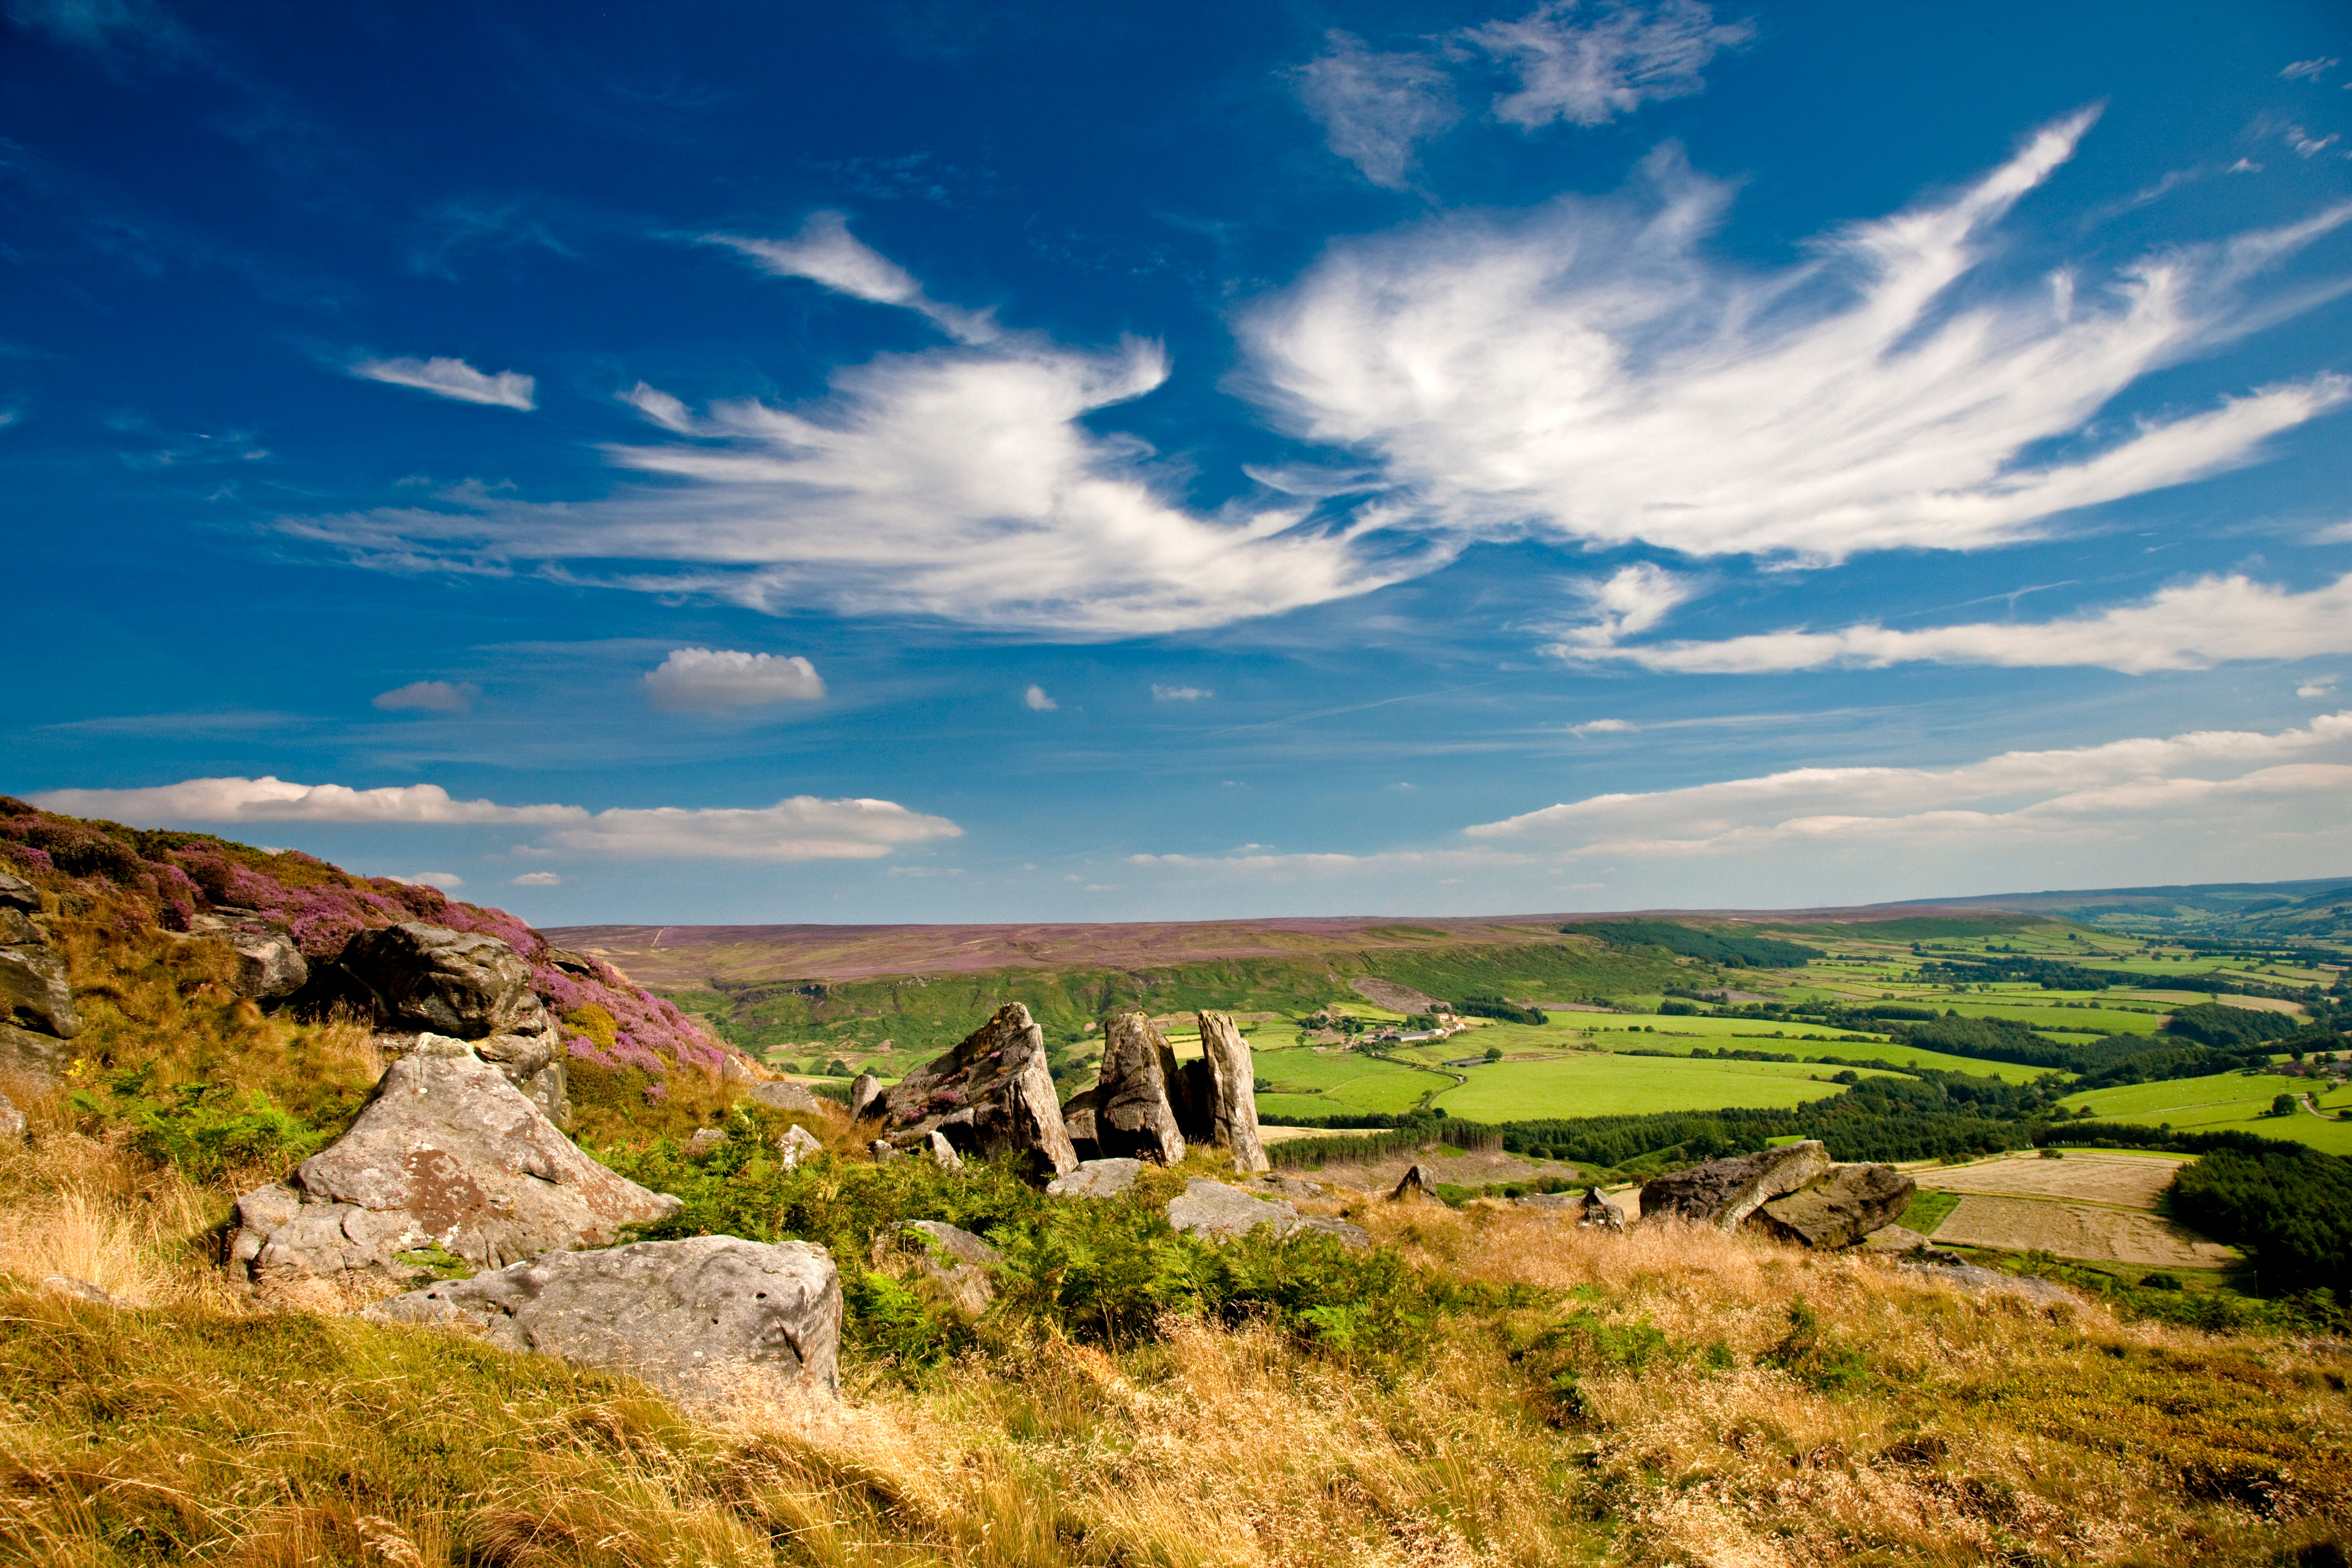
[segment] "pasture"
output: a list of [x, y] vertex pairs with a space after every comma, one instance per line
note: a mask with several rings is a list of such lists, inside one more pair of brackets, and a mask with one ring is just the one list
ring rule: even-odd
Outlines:
[[1312, 1118], [1365, 1112], [1393, 1113], [1418, 1108], [1432, 1091], [1446, 1087], [1448, 1080], [1439, 1075], [1360, 1054], [1333, 1049], [1328, 1052], [1304, 1048], [1254, 1052], [1254, 1076], [1267, 1086], [1255, 1098], [1261, 1114]]
[[2329, 1153], [2352, 1156], [2352, 1122], [2334, 1120], [2335, 1110], [2352, 1107], [2352, 1092], [2337, 1090], [2319, 1096], [2326, 1116], [2300, 1110], [2287, 1117], [2268, 1114], [2279, 1093], [2316, 1092], [2314, 1080], [2268, 1074], [2251, 1077], [2232, 1073], [2083, 1092], [2061, 1101], [2065, 1110], [2087, 1107], [2096, 1119], [2153, 1126], [2167, 1124], [2179, 1131], [2242, 1131], [2264, 1138], [2301, 1142]]
[[1843, 1092], [1841, 1086], [1826, 1081], [1837, 1068], [1806, 1065], [1621, 1056], [1592, 1052], [1539, 1060], [1502, 1063], [1463, 1068], [1468, 1082], [1440, 1093], [1432, 1103], [1465, 1120], [1489, 1122], [1516, 1120], [1633, 1114], [1681, 1110], [1702, 1110], [1730, 1107], [1786, 1108]]

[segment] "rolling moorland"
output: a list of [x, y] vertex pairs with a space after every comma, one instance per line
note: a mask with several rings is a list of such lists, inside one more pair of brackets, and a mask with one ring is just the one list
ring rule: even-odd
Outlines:
[[[1101, 930], [921, 928], [532, 931], [497, 911], [219, 839], [75, 821], [0, 800], [0, 860], [32, 890], [19, 945], [55, 955], [80, 1023], [69, 1036], [11, 1026], [0, 1084], [26, 1122], [0, 1150], [2, 1553], [37, 1563], [2340, 1563], [2351, 1543], [2350, 1163], [2340, 1158], [2347, 884], [2097, 894], [2072, 910], [1970, 907], [1473, 921], [1287, 921]], [[322, 965], [358, 934], [418, 921], [509, 943], [562, 1030], [569, 1131], [584, 1152], [683, 1206], [642, 1234], [823, 1241], [842, 1270], [844, 1406], [828, 1415], [698, 1411], [617, 1377], [351, 1313], [399, 1284], [354, 1279], [283, 1293], [239, 1285], [223, 1267], [231, 1205], [342, 1134], [383, 1070], [383, 1047], [346, 1010], [255, 995], [215, 921], [268, 919]], [[1167, 1017], [1210, 1006], [1243, 1014], [1276, 1161], [1324, 1188], [1374, 1244], [1200, 1240], [1143, 1202], [1054, 1203], [1007, 1169], [872, 1162], [845, 1110], [782, 1114], [747, 1092], [768, 1064], [829, 1095], [857, 1068], [903, 1074], [1011, 1000], [1036, 1013], [1064, 1094], [1090, 1083], [1106, 1013], [1133, 1007]], [[1905, 1162], [1921, 1188], [1903, 1225], [1936, 1247], [2065, 1289], [1965, 1295], [1874, 1253], [1809, 1253], [1744, 1232], [1582, 1229], [1507, 1201], [1528, 1187], [1603, 1184], [1810, 1135], [1841, 1159]], [[984, 1310], [945, 1298], [874, 1244], [918, 1217], [984, 1233], [1008, 1260]], [[1403, 1206], [1349, 1176], [1408, 1159], [1493, 1178]], [[788, 1165], [773, 1151], [796, 1121], [823, 1152]], [[1215, 1173], [1202, 1153], [1153, 1183]]]

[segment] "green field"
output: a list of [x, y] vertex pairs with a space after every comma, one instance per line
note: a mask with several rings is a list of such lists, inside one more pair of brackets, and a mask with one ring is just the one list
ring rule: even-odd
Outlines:
[[[2070, 1097], [2061, 1103], [2067, 1110], [2087, 1105], [2097, 1118], [2151, 1126], [2167, 1123], [2179, 1131], [2242, 1131], [2271, 1139], [2299, 1142], [2330, 1153], [2352, 1156], [2352, 1124], [2300, 1112], [2284, 1118], [2267, 1115], [2276, 1094], [2311, 1090], [2314, 1080], [2269, 1075], [2249, 1078], [2237, 1073], [2089, 1091]], [[2320, 1104], [2328, 1113], [2352, 1107], [2352, 1091], [2338, 1090], [2321, 1096]]]
[[1727, 1107], [1785, 1108], [1843, 1092], [1840, 1086], [1825, 1081], [1836, 1068], [1790, 1064], [1638, 1058], [1591, 1053], [1538, 1061], [1497, 1064], [1465, 1069], [1470, 1081], [1439, 1095], [1433, 1103], [1452, 1115], [1480, 1121], [1635, 1114], [1680, 1110], [1715, 1110]]
[[1310, 1118], [1362, 1112], [1397, 1112], [1417, 1108], [1431, 1092], [1446, 1087], [1445, 1078], [1356, 1053], [1319, 1053], [1311, 1049], [1254, 1051], [1254, 1075], [1273, 1087], [1259, 1091], [1256, 1098], [1261, 1115]]

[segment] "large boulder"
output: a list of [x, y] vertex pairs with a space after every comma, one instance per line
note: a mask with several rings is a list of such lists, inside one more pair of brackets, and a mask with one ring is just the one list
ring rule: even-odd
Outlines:
[[900, 1151], [927, 1143], [931, 1131], [940, 1131], [961, 1155], [990, 1157], [1013, 1153], [1026, 1161], [1035, 1173], [1064, 1173], [1079, 1163], [1065, 1126], [1048, 1068], [1041, 1032], [1024, 1005], [1011, 1003], [950, 1052], [907, 1076], [884, 1094], [885, 1142]]
[[681, 1399], [718, 1403], [784, 1395], [838, 1395], [837, 1351], [843, 1301], [836, 1268], [824, 1247], [798, 1240], [765, 1245], [722, 1235], [590, 1250], [551, 1252], [470, 1279], [436, 1284], [376, 1303], [366, 1314], [376, 1321], [467, 1326], [505, 1348], [551, 1354], [574, 1365], [627, 1373]]
[[1656, 1219], [1678, 1219], [1729, 1230], [1738, 1227], [1761, 1205], [1807, 1185], [1828, 1173], [1831, 1164], [1823, 1143], [1814, 1139], [1714, 1161], [1644, 1182], [1641, 1191], [1640, 1212], [1645, 1223]]
[[20, 1028], [9, 1024], [0, 1023], [0, 1068], [42, 1078], [55, 1077], [69, 1061], [70, 1048], [66, 1041], [55, 1036]]
[[1270, 1162], [1261, 1142], [1255, 1096], [1254, 1065], [1248, 1042], [1227, 1014], [1203, 1011], [1197, 1015], [1204, 1056], [1193, 1076], [1192, 1109], [1200, 1120], [1197, 1137], [1230, 1151], [1234, 1171], [1245, 1174], [1270, 1170]]
[[817, 1114], [822, 1109], [822, 1101], [806, 1086], [787, 1080], [751, 1082], [744, 1090], [747, 1099], [773, 1110]]
[[215, 939], [228, 947], [237, 962], [232, 987], [238, 994], [265, 1002], [283, 1001], [299, 992], [310, 980], [310, 967], [283, 921], [256, 912], [211, 911], [192, 916], [187, 924], [190, 937]]
[[1287, 1202], [1254, 1196], [1225, 1184], [1197, 1178], [1189, 1182], [1184, 1192], [1171, 1200], [1166, 1212], [1170, 1224], [1178, 1230], [1204, 1237], [1223, 1238], [1241, 1236], [1261, 1226], [1272, 1226], [1277, 1236], [1288, 1233], [1298, 1222], [1297, 1209]]
[[42, 905], [39, 891], [35, 885], [15, 873], [0, 869], [0, 907], [28, 914], [41, 912]]
[[16, 923], [29, 929], [33, 940], [0, 946], [0, 1023], [63, 1039], [70, 1039], [81, 1033], [82, 1024], [74, 1006], [64, 959], [20, 913]]
[[1102, 1097], [1101, 1086], [1097, 1084], [1079, 1092], [1063, 1103], [1062, 1111], [1066, 1129], [1082, 1165], [1102, 1158], [1099, 1136], [1099, 1111]]
[[343, 1138], [301, 1164], [287, 1183], [262, 1187], [239, 1200], [231, 1245], [231, 1268], [257, 1279], [355, 1270], [404, 1277], [425, 1263], [401, 1255], [438, 1252], [479, 1268], [495, 1268], [554, 1249], [609, 1245], [625, 1225], [664, 1218], [678, 1210], [680, 1201], [628, 1182], [583, 1153], [495, 1066], [481, 1060], [467, 1043], [428, 1034], [387, 1069], [371, 1100]]
[[414, 1030], [473, 1042], [477, 1056], [497, 1066], [560, 1123], [570, 1121], [568, 1089], [558, 1026], [532, 985], [530, 968], [509, 944], [495, 937], [417, 921], [362, 931], [348, 941], [330, 976], [319, 975], [320, 984], [371, 1012], [396, 1050], [400, 1036]]
[[1181, 1096], [1181, 1079], [1174, 1051], [1146, 1014], [1139, 1011], [1114, 1016], [1108, 1024], [1095, 1111], [1097, 1146], [1102, 1157], [1140, 1157], [1171, 1166], [1183, 1160], [1187, 1145], [1171, 1094]]
[[1088, 1159], [1046, 1184], [1047, 1195], [1107, 1198], [1119, 1195], [1131, 1188], [1142, 1170], [1142, 1162], [1132, 1158]]
[[1822, 1250], [1855, 1246], [1873, 1233], [1889, 1226], [1905, 1212], [1916, 1194], [1916, 1181], [1887, 1164], [1841, 1164], [1807, 1187], [1761, 1204], [1748, 1222], [1783, 1238]]
[[849, 1095], [849, 1112], [853, 1120], [862, 1121], [884, 1113], [884, 1089], [878, 1078], [870, 1072], [858, 1074], [852, 1083]]

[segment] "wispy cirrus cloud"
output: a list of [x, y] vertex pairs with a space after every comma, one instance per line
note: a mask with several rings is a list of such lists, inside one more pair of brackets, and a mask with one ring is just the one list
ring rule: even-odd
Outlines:
[[826, 695], [824, 682], [805, 657], [688, 647], [672, 650], [661, 665], [642, 678], [651, 705], [661, 710], [712, 713], [785, 703], [820, 700]]
[[[2087, 112], [2043, 128], [2010, 161], [1954, 195], [1823, 237], [1819, 259], [1776, 273], [1748, 273], [1712, 260], [1703, 248], [1732, 194], [1665, 152], [1650, 160], [1646, 197], [1564, 198], [1525, 216], [1451, 216], [1408, 232], [1338, 244], [1299, 281], [1243, 319], [1250, 386], [1297, 435], [1376, 459], [1392, 486], [1358, 511], [1359, 521], [1472, 537], [1660, 546], [1695, 555], [1752, 553], [1822, 563], [1891, 547], [1979, 548], [2047, 533], [2053, 515], [2185, 482], [2256, 459], [2266, 438], [2343, 405], [2352, 384], [2335, 374], [2252, 389], [2203, 410], [2095, 435], [2099, 412], [2146, 374], [2312, 304], [2328, 289], [2262, 299], [2252, 289], [2265, 268], [2352, 218], [2351, 203], [2286, 227], [2149, 256], [2111, 278], [2057, 272], [2029, 289], [2002, 289], [1979, 279], [2003, 216], [2069, 159], [2094, 118]], [[2067, 455], [2037, 458], [2036, 448], [2063, 440]]]
[[453, 400], [529, 412], [535, 410], [535, 377], [511, 371], [490, 374], [478, 371], [460, 358], [405, 358], [363, 359], [346, 367], [352, 376], [415, 389]]
[[486, 799], [462, 800], [430, 784], [362, 789], [331, 784], [310, 785], [265, 776], [205, 778], [146, 788], [52, 790], [27, 797], [47, 810], [142, 825], [299, 823], [400, 826], [528, 826], [543, 827], [542, 849], [588, 856], [640, 858], [736, 858], [779, 862], [878, 858], [901, 846], [961, 836], [962, 829], [947, 818], [919, 814], [887, 800], [792, 796], [762, 808], [615, 807], [600, 812], [562, 804], [505, 805]]
[[458, 714], [468, 712], [475, 699], [480, 695], [480, 688], [474, 683], [442, 680], [419, 680], [381, 693], [371, 700], [372, 707], [387, 711], [417, 711]]
[[1462, 118], [1450, 74], [1437, 59], [1418, 51], [1376, 53], [1355, 36], [1336, 29], [1327, 34], [1327, 52], [1294, 72], [1303, 107], [1323, 126], [1328, 146], [1377, 184], [1395, 188], [1405, 185], [1419, 143], [1444, 132]]
[[1464, 38], [1511, 67], [1520, 81], [1517, 89], [1496, 98], [1493, 108], [1497, 119], [1530, 129], [1559, 121], [1593, 127], [1633, 111], [1644, 102], [1687, 96], [1704, 89], [1703, 70], [1717, 53], [1750, 41], [1756, 29], [1748, 22], [1718, 23], [1709, 6], [1696, 0], [1666, 0], [1663, 3], [1580, 5], [1576, 0], [1554, 0], [1514, 22], [1491, 22], [1465, 30]]
[[1547, 648], [1557, 657], [1577, 661], [1618, 661], [1654, 670], [1690, 673], [1757, 673], [1835, 668], [1883, 668], [1906, 662], [2021, 667], [2094, 667], [2130, 673], [2206, 668], [2228, 661], [2302, 658], [2352, 651], [2352, 574], [2303, 594], [2231, 574], [2208, 576], [2166, 587], [2143, 601], [2040, 622], [1981, 622], [1910, 631], [1867, 624], [1829, 631], [1790, 630], [1720, 639], [1620, 646], [1614, 638], [1640, 628], [1603, 621]]
[[960, 342], [986, 342], [1000, 334], [991, 312], [969, 310], [931, 299], [912, 274], [850, 235], [844, 214], [821, 210], [808, 217], [798, 233], [787, 240], [712, 233], [704, 242], [735, 250], [772, 276], [804, 279], [836, 292], [866, 301], [916, 310]]

